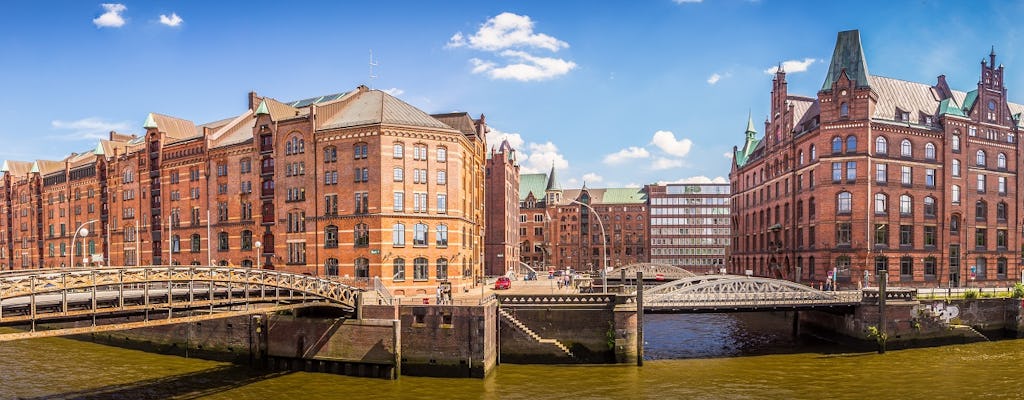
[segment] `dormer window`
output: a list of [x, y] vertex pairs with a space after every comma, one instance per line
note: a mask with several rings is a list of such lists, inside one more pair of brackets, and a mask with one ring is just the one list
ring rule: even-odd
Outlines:
[[849, 107], [847, 103], [843, 102], [840, 107], [840, 117], [845, 118], [849, 116]]
[[929, 115], [925, 115], [927, 116], [924, 116], [924, 124], [928, 126], [934, 125], [933, 124], [933, 117]]
[[898, 108], [896, 113], [898, 121], [907, 122], [909, 121], [909, 112], [903, 111], [899, 109]]

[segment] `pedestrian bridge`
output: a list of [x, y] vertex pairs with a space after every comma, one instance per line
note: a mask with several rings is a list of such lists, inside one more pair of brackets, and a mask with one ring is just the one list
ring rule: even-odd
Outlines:
[[626, 279], [635, 279], [637, 272], [642, 272], [645, 281], [652, 280], [673, 280], [689, 278], [697, 275], [687, 270], [673, 265], [650, 263], [634, 263], [613, 269], [607, 276], [610, 279], [619, 279], [624, 272]]
[[643, 295], [643, 308], [649, 312], [686, 313], [785, 310], [798, 310], [825, 307], [846, 307], [860, 304], [862, 296], [860, 291], [822, 291], [794, 282], [769, 278], [734, 275], [704, 275], [680, 279], [651, 288], [645, 289]]
[[[208, 309], [210, 314], [223, 311], [256, 310], [258, 304], [295, 303], [317, 301], [349, 311], [356, 310], [363, 290], [333, 280], [286, 272], [245, 268], [178, 266], [152, 266], [143, 267], [80, 269], [57, 271], [13, 271], [0, 274], [0, 325], [30, 325], [33, 332], [37, 321], [58, 321], [93, 320], [93, 332], [112, 329], [95, 327], [97, 318], [125, 314], [144, 315], [148, 326], [154, 325], [149, 318], [150, 312], [167, 313], [159, 324], [185, 322], [194, 315], [180, 315], [181, 321], [173, 315], [177, 311]], [[56, 336], [52, 333], [39, 336]]]

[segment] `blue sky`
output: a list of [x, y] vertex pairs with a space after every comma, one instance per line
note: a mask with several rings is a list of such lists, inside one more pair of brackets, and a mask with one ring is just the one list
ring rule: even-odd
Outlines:
[[[661, 0], [628, 2], [558, 1], [427, 2], [423, 1], [324, 2], [130, 1], [110, 3], [32, 1], [6, 4], [0, 23], [0, 152], [0, 159], [57, 159], [73, 151], [88, 151], [109, 129], [139, 134], [147, 112], [158, 112], [202, 123], [236, 115], [244, 109], [248, 90], [285, 101], [350, 90], [361, 84], [387, 90], [424, 111], [485, 113], [493, 132], [490, 139], [507, 138], [520, 149], [523, 172], [547, 171], [554, 161], [565, 187], [637, 185], [654, 182], [713, 179], [727, 176], [731, 161], [724, 155], [742, 141], [748, 110], [760, 127], [767, 113], [771, 76], [765, 70], [786, 61], [791, 93], [815, 96], [824, 76], [838, 30], [860, 29], [871, 74], [929, 83], [942, 73], [954, 88], [968, 91], [976, 86], [980, 62], [993, 44], [1008, 73], [1006, 82], [1011, 100], [1024, 101], [1022, 35], [1013, 18], [1024, 11], [1021, 3], [924, 1], [902, 2], [825, 2], [720, 0], [694, 1]], [[369, 79], [369, 51], [374, 51], [376, 79]]]

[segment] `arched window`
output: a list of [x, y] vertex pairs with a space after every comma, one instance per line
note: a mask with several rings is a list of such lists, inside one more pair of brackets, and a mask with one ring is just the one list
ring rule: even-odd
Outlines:
[[190, 251], [193, 253], [200, 253], [201, 241], [200, 235], [196, 234], [192, 234], [194, 235], [191, 235], [190, 244]]
[[448, 262], [445, 258], [440, 258], [436, 260], [436, 279], [443, 280], [448, 278]]
[[847, 137], [846, 142], [846, 151], [847, 153], [851, 153], [856, 152], [857, 146], [857, 137], [852, 135]]
[[253, 236], [251, 230], [243, 230], [241, 233], [241, 250], [251, 250], [253, 245]]
[[843, 102], [840, 106], [840, 117], [845, 118], [849, 116], [849, 107], [847, 103]]
[[428, 226], [423, 223], [418, 223], [414, 225], [414, 246], [427, 246], [427, 234]]
[[[975, 261], [975, 270], [974, 275], [976, 280], [983, 280], [987, 279], [987, 258], [983, 256], [978, 256]], [[979, 237], [979, 243], [983, 241]]]
[[362, 257], [355, 259], [355, 278], [369, 278], [369, 259]]
[[813, 161], [817, 160], [816, 150], [816, 146], [815, 145], [811, 145], [810, 148], [810, 160]]
[[405, 246], [405, 225], [401, 223], [397, 223], [393, 225], [393, 245], [397, 247]]
[[838, 198], [837, 205], [837, 213], [850, 213], [852, 210], [852, 193], [844, 191], [839, 193], [837, 197]]
[[171, 249], [172, 253], [179, 253], [180, 251], [180, 236], [176, 234], [171, 236]]
[[960, 189], [959, 185], [952, 185], [951, 188], [951, 202], [954, 204], [959, 204], [961, 200], [961, 196]]
[[843, 140], [838, 137], [834, 137], [832, 140], [832, 152], [833, 154], [842, 152], [842, 141]]
[[961, 176], [960, 161], [956, 159], [953, 159], [952, 162], [951, 166], [952, 172], [952, 176], [957, 177]]
[[337, 258], [328, 258], [325, 263], [324, 269], [325, 273], [328, 277], [335, 277], [339, 275], [338, 268], [339, 270], [339, 262]]
[[96, 254], [96, 245], [94, 240], [90, 239], [88, 242], [88, 255]]
[[936, 214], [936, 203], [934, 197], [929, 196], [924, 198], [924, 215], [927, 217], [934, 217]]
[[985, 166], [986, 164], [986, 155], [984, 151], [982, 150], [978, 150], [976, 154], [976, 165], [981, 166]]
[[925, 158], [928, 160], [935, 160], [936, 158], [936, 149], [934, 144], [930, 142], [925, 145]]
[[242, 267], [245, 268], [252, 268], [253, 266], [253, 261], [248, 259], [244, 259], [246, 260], [242, 260]]
[[429, 279], [428, 262], [427, 258], [419, 257], [414, 260], [414, 280], [425, 280]]
[[975, 212], [976, 220], [983, 221], [987, 219], [987, 202], [981, 200], [976, 201]]
[[325, 229], [325, 248], [338, 248], [338, 227], [335, 225], [328, 225]]
[[900, 215], [910, 215], [912, 212], [912, 200], [911, 196], [907, 195], [900, 195]]
[[436, 247], [446, 247], [448, 244], [448, 229], [446, 225], [438, 225], [436, 229]]
[[875, 149], [875, 153], [881, 155], [887, 155], [887, 142], [886, 137], [880, 136], [876, 138]]
[[803, 166], [805, 163], [804, 155], [804, 151], [802, 150], [800, 150], [798, 154], [799, 164], [799, 165]]
[[1002, 169], [1006, 169], [1007, 167], [1007, 159], [1005, 154], [1003, 153], [999, 153], [997, 157], [997, 168]]
[[997, 220], [1002, 221], [1006, 221], [1007, 217], [1007, 203], [1000, 201], [997, 205]]
[[950, 218], [950, 223], [949, 225], [951, 234], [958, 234], [960, 229], [960, 216], [957, 214], [953, 214]]
[[396, 258], [393, 262], [393, 281], [403, 281], [406, 279], [405, 262], [404, 258]]
[[400, 159], [404, 157], [404, 147], [402, 143], [394, 143], [393, 148], [393, 157], [397, 159]]
[[363, 223], [355, 224], [354, 231], [354, 247], [368, 247], [370, 242], [368, 225]]
[[229, 249], [229, 245], [228, 240], [229, 236], [227, 232], [218, 232], [218, 250], [222, 251], [226, 251]]
[[1007, 269], [1008, 264], [1007, 263], [1007, 258], [1003, 257], [999, 257], [997, 260], [997, 279], [1006, 279]]
[[875, 210], [874, 210], [876, 214], [887, 214], [887, 196], [882, 193], [876, 193], [875, 196]]
[[811, 197], [808, 201], [808, 218], [809, 220], [813, 220], [815, 219], [816, 209], [815, 198]]
[[900, 155], [903, 157], [912, 157], [912, 146], [911, 142], [907, 139], [902, 139], [900, 146]]
[[286, 142], [286, 155], [290, 155], [294, 152], [294, 148], [293, 141], [289, 140], [287, 141]]
[[951, 141], [951, 148], [953, 152], [959, 152], [961, 148], [960, 136], [958, 135], [953, 135]]

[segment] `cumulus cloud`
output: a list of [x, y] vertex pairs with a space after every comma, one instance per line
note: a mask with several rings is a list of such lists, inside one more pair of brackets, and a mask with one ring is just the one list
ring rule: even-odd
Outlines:
[[445, 47], [450, 49], [463, 48], [487, 52], [499, 59], [495, 60], [483, 59], [475, 57], [470, 59], [471, 73], [487, 75], [490, 79], [513, 80], [524, 82], [545, 80], [564, 75], [576, 68], [577, 64], [571, 60], [547, 56], [540, 56], [527, 50], [536, 50], [556, 52], [569, 47], [568, 43], [546, 34], [534, 32], [534, 21], [528, 16], [505, 12], [487, 20], [476, 33], [468, 36], [460, 32], [453, 34]]
[[543, 33], [534, 33], [534, 22], [529, 16], [516, 14], [508, 12], [504, 12], [489, 19], [480, 27], [478, 31], [467, 38], [460, 32], [455, 33], [450, 39], [446, 47], [452, 48], [467, 47], [478, 50], [491, 51], [497, 51], [510, 48], [537, 48], [549, 50], [555, 52], [563, 48], [569, 48], [568, 43]]
[[711, 85], [715, 85], [722, 77], [719, 73], [714, 73], [707, 79], [707, 83]]
[[725, 184], [729, 183], [728, 179], [724, 177], [720, 176], [714, 178], [710, 178], [706, 176], [694, 176], [671, 181], [659, 181], [658, 185], [673, 184]]
[[582, 179], [589, 184], [593, 184], [602, 182], [604, 178], [601, 176], [595, 173], [588, 173], [583, 175]]
[[651, 168], [654, 170], [662, 170], [674, 168], [682, 167], [683, 161], [679, 159], [673, 159], [662, 157], [658, 157], [654, 159]]
[[384, 89], [382, 91], [388, 94], [396, 97], [400, 96], [404, 94], [404, 90], [397, 88], [392, 87], [394, 88]]
[[90, 117], [72, 121], [67, 121], [57, 120], [51, 121], [51, 126], [55, 129], [68, 132], [58, 137], [71, 140], [96, 139], [109, 139], [109, 131], [116, 131], [123, 132], [128, 130], [132, 127], [130, 122], [111, 122], [95, 117]]
[[678, 157], [685, 157], [691, 149], [693, 142], [689, 139], [684, 138], [680, 140], [677, 140], [671, 131], [663, 131], [659, 130], [654, 133], [651, 144], [653, 144], [666, 153]]
[[527, 154], [524, 160], [520, 157], [521, 173], [534, 173], [549, 172], [553, 164], [557, 171], [569, 168], [569, 164], [564, 155], [560, 153], [557, 146], [553, 143], [549, 141], [544, 143], [529, 143], [527, 146]]
[[631, 159], [649, 158], [650, 154], [647, 150], [641, 147], [631, 146], [615, 153], [609, 154], [604, 157], [603, 162], [610, 165], [619, 164]]
[[101, 5], [105, 11], [105, 12], [91, 21], [99, 28], [117, 28], [122, 27], [125, 23], [122, 13], [126, 10], [126, 6], [118, 3], [105, 3]]
[[172, 12], [170, 16], [162, 14], [159, 17], [159, 21], [160, 23], [170, 27], [176, 27], [180, 26], [183, 21], [183, 19], [175, 13]]
[[[806, 58], [802, 60], [788, 60], [783, 62], [782, 67], [786, 73], [795, 73], [807, 71], [810, 66], [818, 60], [811, 58]], [[778, 70], [778, 66], [774, 66], [763, 71], [767, 74], [774, 74]]]
[[524, 150], [524, 145], [525, 143], [522, 137], [519, 133], [511, 133], [502, 131], [492, 126], [489, 126], [489, 131], [486, 135], [486, 143], [490, 146], [496, 147], [500, 145], [503, 140], [507, 140], [514, 150], [520, 151]]

